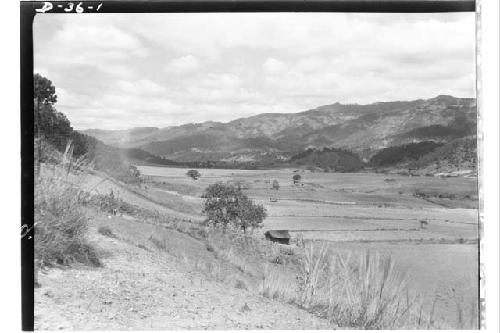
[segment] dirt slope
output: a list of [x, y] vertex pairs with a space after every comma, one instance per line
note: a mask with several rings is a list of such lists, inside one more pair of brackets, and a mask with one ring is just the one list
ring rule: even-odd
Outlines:
[[181, 265], [168, 253], [143, 249], [123, 241], [102, 236], [93, 230], [89, 238], [105, 253], [103, 261], [104, 267], [92, 269], [79, 267], [68, 269], [52, 269], [39, 274], [40, 288], [35, 289], [35, 330], [117, 330], [184, 329], [324, 329], [332, 328], [327, 322], [295, 307], [276, 302], [260, 296], [210, 280], [201, 274]]

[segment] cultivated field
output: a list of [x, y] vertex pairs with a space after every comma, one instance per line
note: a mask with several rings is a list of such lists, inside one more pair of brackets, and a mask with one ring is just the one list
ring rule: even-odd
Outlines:
[[[389, 255], [394, 259], [399, 270], [407, 273], [411, 286], [426, 297], [427, 307], [434, 303], [437, 311], [443, 317], [456, 315], [456, 310], [450, 307], [460, 300], [467, 308], [461, 310], [467, 313], [473, 312], [476, 301], [478, 282], [478, 244], [477, 178], [413, 177], [372, 173], [317, 173], [301, 170], [236, 170], [198, 169], [202, 178], [194, 180], [186, 176], [187, 169], [146, 166], [138, 166], [145, 179], [148, 192], [156, 195], [158, 200], [166, 204], [182, 203], [184, 212], [201, 215], [202, 201], [200, 197], [206, 187], [216, 182], [239, 182], [247, 195], [267, 208], [268, 216], [260, 233], [270, 229], [285, 229], [291, 231], [292, 237], [301, 237], [305, 239], [329, 241], [331, 251], [355, 254], [359, 252], [371, 251]], [[292, 176], [298, 172], [302, 177], [300, 184], [293, 184]], [[279, 190], [272, 190], [273, 180], [277, 180], [280, 186]], [[421, 227], [420, 220], [425, 220], [428, 224]]]

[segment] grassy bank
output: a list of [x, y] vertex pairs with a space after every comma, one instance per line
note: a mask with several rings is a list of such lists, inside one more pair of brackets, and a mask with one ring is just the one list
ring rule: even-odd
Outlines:
[[93, 266], [101, 266], [96, 249], [86, 239], [88, 228], [88, 220], [82, 208], [83, 204], [88, 201], [88, 194], [80, 189], [81, 178], [85, 168], [82, 161], [71, 159], [71, 149], [69, 145], [64, 154], [54, 154], [51, 163], [41, 163], [39, 173], [35, 178], [34, 214], [35, 236], [35, 258], [38, 268], [47, 266], [60, 265], [68, 265], [74, 263], [80, 263]]

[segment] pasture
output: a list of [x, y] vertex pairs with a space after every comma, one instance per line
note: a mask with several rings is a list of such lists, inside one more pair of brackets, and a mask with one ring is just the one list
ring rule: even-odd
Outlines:
[[[257, 202], [264, 205], [268, 214], [260, 233], [270, 229], [285, 229], [290, 231], [293, 237], [301, 237], [308, 240], [328, 241], [331, 251], [356, 254], [365, 251], [379, 252], [391, 256], [400, 270], [407, 273], [412, 286], [426, 298], [427, 307], [434, 303], [440, 314], [453, 316], [456, 311], [448, 309], [459, 297], [468, 306], [462, 311], [472, 311], [477, 301], [478, 277], [478, 244], [477, 178], [410, 177], [401, 175], [373, 173], [319, 173], [292, 169], [270, 170], [244, 170], [198, 169], [202, 176], [196, 181], [186, 175], [187, 169], [146, 166], [137, 166], [150, 190], [184, 202], [201, 216], [202, 202], [201, 195], [207, 186], [219, 181], [239, 183], [247, 195]], [[297, 173], [301, 175], [300, 183], [294, 184], [292, 178]], [[273, 180], [278, 180], [280, 190], [272, 189]], [[421, 224], [422, 219], [426, 221], [426, 225]]]

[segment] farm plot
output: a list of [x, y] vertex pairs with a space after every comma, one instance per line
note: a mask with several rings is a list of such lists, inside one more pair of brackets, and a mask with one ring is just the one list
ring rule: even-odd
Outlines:
[[307, 217], [311, 216], [340, 217], [347, 217], [370, 219], [401, 220], [410, 220], [417, 221], [422, 219], [433, 220], [440, 220], [446, 222], [450, 222], [470, 224], [477, 224], [477, 210], [473, 209], [449, 209], [437, 207], [425, 208], [418, 208], [409, 209], [393, 207], [371, 207], [355, 204], [345, 204], [349, 202], [339, 201], [333, 204], [328, 204], [316, 202], [311, 202], [295, 200], [279, 200], [272, 202], [268, 199], [257, 199], [258, 202], [266, 206], [269, 217], [278, 216], [302, 216]]
[[[441, 190], [452, 198], [474, 197], [476, 189], [475, 179], [467, 178], [410, 177], [394, 175], [360, 173], [350, 174], [299, 172], [291, 169], [273, 170], [248, 170], [198, 169], [202, 176], [197, 181], [185, 176], [188, 169], [145, 166], [139, 166], [140, 173], [151, 179], [153, 186], [152, 191], [160, 198], [167, 196], [174, 197], [179, 203], [179, 209], [184, 211], [188, 208], [201, 214], [201, 195], [206, 187], [218, 181], [235, 183], [241, 185], [246, 194], [267, 209], [268, 216], [264, 224], [264, 229], [286, 229], [292, 231], [304, 231], [307, 238], [317, 237], [332, 240], [396, 240], [400, 239], [446, 241], [454, 240], [469, 241], [477, 239], [477, 224], [478, 218], [476, 209], [459, 208], [451, 209], [413, 195], [416, 190], [434, 193]], [[292, 175], [297, 173], [302, 175], [302, 183], [293, 184]], [[272, 184], [275, 179], [279, 185], [279, 190], [272, 190]], [[428, 222], [425, 226], [420, 225], [421, 220]], [[321, 231], [320, 235], [314, 231]]]

